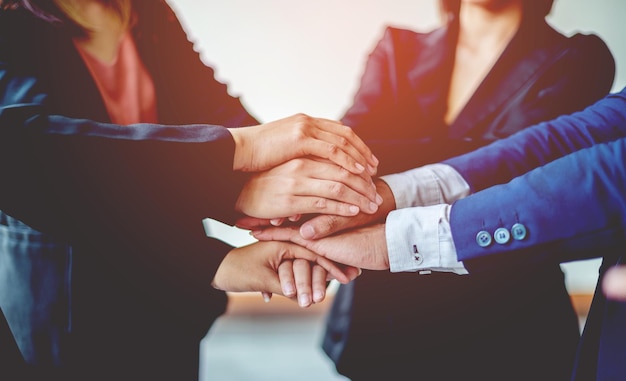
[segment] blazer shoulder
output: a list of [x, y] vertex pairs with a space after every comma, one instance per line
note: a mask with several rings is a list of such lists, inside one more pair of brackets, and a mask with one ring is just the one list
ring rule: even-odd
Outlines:
[[605, 42], [598, 36], [594, 34], [587, 34], [577, 33], [568, 39], [569, 43], [566, 55], [570, 57], [579, 64], [577, 66], [587, 73], [597, 73], [604, 79], [603, 83], [608, 83], [607, 92], [610, 88], [611, 84], [613, 83], [616, 69], [616, 64], [615, 59], [611, 51]]
[[614, 64], [614, 58], [610, 50], [605, 41], [595, 34], [589, 34], [577, 33], [569, 38], [569, 47], [585, 57], [602, 62], [610, 62]]
[[431, 44], [440, 42], [446, 34], [446, 28], [444, 27], [437, 28], [427, 32], [423, 32], [402, 28], [391, 26], [386, 26], [381, 41], [384, 41], [389, 44], [399, 45], [412, 44], [410, 45]]

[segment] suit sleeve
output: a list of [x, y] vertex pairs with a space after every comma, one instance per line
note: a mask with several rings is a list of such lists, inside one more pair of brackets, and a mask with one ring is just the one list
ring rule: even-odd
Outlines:
[[[474, 152], [449, 161], [468, 181], [477, 193], [454, 203], [451, 212], [451, 227], [458, 258], [472, 271], [502, 263], [526, 265], [545, 260], [560, 262], [609, 255], [619, 247], [623, 247], [626, 229], [626, 166], [626, 119], [623, 93], [610, 96], [582, 112], [539, 125]], [[495, 240], [496, 230], [503, 228], [510, 232], [510, 237], [500, 244]], [[516, 238], [512, 228], [516, 224], [523, 224], [526, 233]], [[492, 239], [490, 244], [480, 245], [478, 235], [482, 232]]]
[[619, 93], [611, 94], [582, 111], [544, 122], [521, 131], [507, 138], [499, 140], [472, 152], [442, 162], [455, 168], [468, 183], [474, 193], [491, 186], [508, 182], [515, 177], [522, 175], [531, 170], [563, 156], [599, 143], [605, 143], [626, 137], [626, 88]]
[[[147, 125], [122, 126], [69, 118], [49, 113], [46, 104], [46, 94], [37, 78], [11, 66], [3, 33], [0, 37], [0, 170], [2, 178], [0, 189], [0, 209], [34, 228], [67, 240], [77, 246], [84, 245], [95, 248], [92, 253], [118, 264], [119, 275], [130, 277], [146, 269], [154, 276], [141, 281], [143, 288], [162, 291], [151, 295], [194, 295], [205, 300], [207, 292], [211, 292], [210, 282], [223, 257], [230, 249], [227, 245], [206, 237], [202, 225], [202, 218], [211, 217], [227, 222], [235, 221], [233, 207], [243, 179], [231, 171], [235, 143], [226, 129], [220, 126], [202, 125], [173, 126]], [[172, 299], [170, 305], [176, 306], [178, 302]]]
[[[492, 187], [456, 202], [451, 208], [451, 227], [458, 258], [472, 271], [504, 261], [528, 264], [548, 260], [559, 262], [583, 259], [607, 255], [623, 249], [626, 236], [626, 169], [626, 137], [612, 142], [600, 144], [575, 152], [529, 172], [505, 184]], [[481, 230], [493, 234], [499, 228], [511, 229], [514, 224], [523, 224], [527, 232], [522, 239], [511, 238], [505, 243], [494, 242], [483, 248], [477, 241], [477, 235]], [[493, 261], [480, 260], [490, 256]]]

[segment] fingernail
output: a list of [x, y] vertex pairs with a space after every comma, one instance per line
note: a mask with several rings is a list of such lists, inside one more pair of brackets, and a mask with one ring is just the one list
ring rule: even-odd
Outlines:
[[372, 155], [372, 160], [374, 161], [375, 165], [378, 165], [379, 164], [379, 160], [373, 153]]
[[[359, 163], [355, 163], [355, 167], [358, 171], [359, 173], [365, 170], [365, 167]], [[368, 166], [369, 168], [369, 165]]]
[[295, 294], [295, 288], [293, 284], [285, 284], [283, 288], [283, 292], [285, 296], [291, 296]]
[[317, 302], [321, 302], [324, 298], [324, 292], [320, 291], [315, 291], [314, 294], [314, 301]]
[[370, 203], [369, 208], [371, 212], [376, 212], [378, 209], [378, 204], [371, 202]]
[[379, 206], [383, 204], [383, 199], [381, 195], [379, 194], [377, 194], [376, 197], [376, 201]]
[[281, 219], [271, 219], [270, 222], [271, 225], [276, 226], [280, 226], [281, 224]]
[[368, 164], [368, 169], [369, 173], [373, 175], [374, 174], [376, 173], [376, 169], [372, 166]]
[[303, 238], [308, 239], [312, 239], [314, 238], [316, 233], [314, 228], [310, 225], [308, 225], [304, 224], [306, 225], [302, 225], [300, 229], [300, 234]]
[[307, 294], [302, 294], [298, 296], [299, 305], [302, 307], [306, 307], [310, 305], [311, 301], [310, 296]]
[[354, 215], [358, 214], [360, 210], [358, 206], [353, 205], [352, 204], [349, 208], [350, 213]]
[[358, 276], [360, 276], [363, 272], [364, 271], [360, 268], [356, 268], [358, 269]]
[[262, 295], [265, 303], [269, 303], [271, 300], [271, 294], [264, 292], [262, 292]]

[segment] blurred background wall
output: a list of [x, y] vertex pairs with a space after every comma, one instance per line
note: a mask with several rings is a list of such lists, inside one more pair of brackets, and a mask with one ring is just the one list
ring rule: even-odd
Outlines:
[[[339, 119], [350, 104], [368, 54], [381, 36], [385, 25], [391, 25], [426, 32], [439, 24], [437, 0], [230, 0], [224, 1], [168, 0], [183, 22], [190, 37], [206, 63], [214, 68], [218, 79], [228, 84], [231, 94], [240, 96], [245, 106], [262, 121], [270, 121], [301, 112], [316, 116]], [[249, 295], [257, 306], [247, 310], [246, 304], [231, 304], [230, 312], [217, 323], [205, 341], [201, 363], [202, 380], [344, 380], [333, 372], [332, 366], [318, 348], [327, 303], [314, 307], [295, 320], [292, 315], [299, 307], [282, 305], [277, 297], [268, 306], [263, 305], [258, 295]], [[617, 71], [613, 91], [626, 87], [626, 0], [557, 0], [548, 21], [559, 30], [568, 35], [578, 32], [598, 34], [608, 45], [616, 59]], [[572, 294], [592, 294], [596, 282], [599, 259], [563, 264], [569, 289]]]

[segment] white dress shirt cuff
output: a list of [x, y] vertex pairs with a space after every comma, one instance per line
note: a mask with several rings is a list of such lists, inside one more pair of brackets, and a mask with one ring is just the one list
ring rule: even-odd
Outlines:
[[397, 209], [419, 206], [427, 206], [447, 203], [450, 204], [459, 199], [467, 196], [470, 192], [469, 186], [459, 173], [452, 167], [448, 165], [438, 163], [425, 166], [399, 173], [381, 176], [381, 179], [387, 183], [393, 193]]
[[388, 216], [386, 222], [386, 236], [390, 267], [390, 272], [412, 272], [429, 273], [430, 271], [451, 272], [458, 274], [468, 274], [462, 262], [457, 261], [456, 252], [450, 228], [449, 215], [450, 205], [444, 204], [430, 206], [400, 209], [391, 212]]

